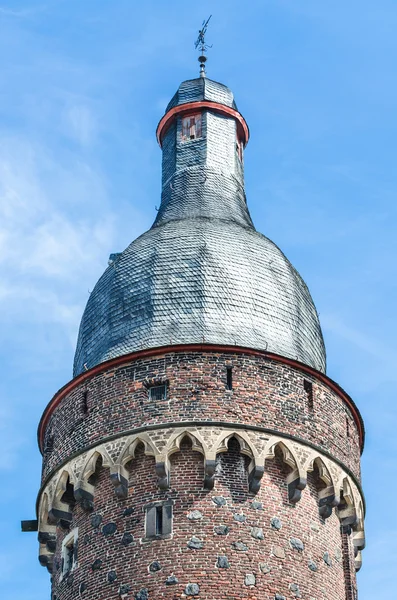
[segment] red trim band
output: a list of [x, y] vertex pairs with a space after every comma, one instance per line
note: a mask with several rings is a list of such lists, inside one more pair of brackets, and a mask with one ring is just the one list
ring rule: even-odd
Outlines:
[[38, 427], [38, 444], [41, 452], [43, 452], [43, 439], [46, 426], [51, 415], [64, 397], [72, 390], [83, 382], [104, 371], [138, 359], [170, 353], [185, 352], [207, 352], [230, 353], [240, 353], [255, 356], [261, 356], [287, 365], [309, 374], [326, 385], [342, 399], [351, 411], [359, 432], [361, 452], [364, 447], [365, 433], [364, 424], [359, 411], [351, 397], [335, 382], [324, 374], [309, 366], [299, 362], [273, 353], [237, 346], [227, 346], [212, 344], [181, 344], [163, 346], [134, 352], [114, 358], [99, 364], [85, 372], [81, 373], [59, 390], [45, 408]]
[[243, 116], [236, 110], [216, 102], [208, 101], [196, 101], [179, 105], [172, 108], [163, 116], [158, 125], [156, 131], [156, 137], [161, 148], [162, 146], [162, 141], [164, 136], [175, 116], [179, 114], [188, 114], [204, 108], [212, 110], [220, 114], [234, 118], [237, 122], [239, 136], [242, 140], [244, 144], [244, 148], [247, 144], [249, 139], [249, 128]]

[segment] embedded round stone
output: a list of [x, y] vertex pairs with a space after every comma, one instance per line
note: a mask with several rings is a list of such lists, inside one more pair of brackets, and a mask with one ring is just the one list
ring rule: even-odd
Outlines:
[[318, 524], [319, 523], [313, 522], [311, 522], [310, 525], [311, 530], [317, 532], [319, 532], [320, 528]]
[[129, 516], [134, 513], [134, 508], [130, 507], [131, 508], [126, 508], [123, 512], [123, 516]]
[[161, 570], [161, 566], [159, 562], [157, 561], [153, 561], [149, 566], [149, 571], [153, 573]]
[[338, 562], [340, 562], [342, 558], [342, 554], [340, 549], [338, 547], [335, 552], [335, 560]]
[[323, 561], [324, 559], [325, 564], [327, 564], [327, 566], [332, 566], [332, 560], [330, 555], [329, 552], [325, 552], [323, 556]]
[[131, 591], [131, 585], [129, 584], [121, 584], [119, 588], [118, 593], [121, 598], [125, 598]]
[[290, 591], [293, 593], [296, 598], [301, 598], [300, 590], [299, 585], [295, 583], [291, 583], [289, 586]]
[[186, 586], [185, 590], [185, 594], [188, 596], [195, 596], [199, 595], [200, 591], [200, 588], [198, 584], [194, 583], [190, 583]]
[[238, 513], [234, 513], [233, 517], [235, 521], [242, 523], [246, 521], [246, 516], [244, 514]]
[[90, 521], [91, 521], [91, 525], [94, 529], [95, 528], [99, 527], [102, 521], [102, 516], [99, 514], [95, 514], [93, 516], [92, 514]]
[[242, 542], [238, 541], [232, 543], [232, 547], [236, 550], [241, 552], [245, 552], [248, 551], [248, 546]]
[[187, 516], [188, 519], [194, 521], [199, 520], [203, 518], [203, 514], [198, 510], [192, 510]]
[[134, 538], [132, 534], [128, 532], [125, 532], [122, 537], [121, 542], [122, 545], [127, 546], [131, 544], [134, 540]]
[[92, 563], [91, 568], [94, 571], [99, 570], [101, 567], [103, 563], [103, 561], [102, 560], [98, 558]]
[[187, 546], [191, 549], [202, 549], [204, 545], [204, 542], [198, 538], [194, 536], [188, 541]]
[[316, 572], [318, 569], [317, 565], [313, 560], [309, 560], [308, 565], [309, 569], [314, 572]]
[[79, 592], [80, 594], [87, 590], [87, 584], [84, 582], [82, 582], [79, 587]]
[[222, 556], [218, 556], [216, 566], [219, 568], [226, 569], [230, 568], [230, 564], [227, 557], [223, 555]]
[[263, 510], [263, 503], [260, 502], [256, 500], [253, 500], [251, 503], [252, 508], [254, 508], [256, 510]]
[[222, 506], [226, 505], [226, 499], [222, 496], [216, 496], [212, 497], [213, 502], [218, 506]]
[[263, 529], [259, 527], [252, 527], [251, 532], [251, 536], [256, 539], [261, 540], [265, 539], [264, 538]]
[[273, 517], [271, 520], [271, 527], [276, 530], [281, 530], [282, 527], [282, 523], [280, 519], [276, 517]]
[[255, 575], [251, 573], [246, 575], [245, 578], [244, 582], [246, 586], [254, 586], [256, 583], [256, 579]]
[[285, 559], [285, 551], [283, 547], [279, 546], [274, 546], [273, 551], [274, 556], [281, 559]]
[[230, 530], [229, 527], [223, 525], [219, 525], [214, 527], [214, 533], [218, 535], [226, 535], [228, 534]]
[[275, 600], [286, 600], [286, 597], [280, 594], [276, 593], [275, 596]]
[[117, 575], [116, 571], [112, 570], [107, 573], [107, 582], [110, 583], [114, 583], [117, 579]]
[[148, 590], [145, 588], [143, 588], [137, 592], [134, 597], [135, 599], [136, 600], [148, 600]]
[[170, 585], [174, 585], [178, 583], [179, 583], [179, 581], [175, 575], [172, 575], [166, 578], [168, 579], [165, 580], [165, 584], [169, 586]]
[[302, 552], [304, 549], [304, 545], [302, 541], [298, 538], [290, 538], [290, 543], [292, 548], [300, 552]]
[[271, 567], [265, 563], [259, 563], [259, 567], [260, 571], [264, 574], [266, 574], [270, 573], [271, 569]]
[[102, 533], [106, 536], [108, 536], [114, 534], [117, 530], [117, 525], [114, 523], [110, 522], [102, 527]]

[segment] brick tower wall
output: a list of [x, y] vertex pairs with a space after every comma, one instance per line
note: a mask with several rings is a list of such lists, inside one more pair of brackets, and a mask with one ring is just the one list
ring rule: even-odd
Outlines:
[[[363, 546], [363, 503], [359, 481], [360, 425], [356, 410], [326, 378], [297, 364], [293, 366], [264, 355], [236, 351], [166, 352], [159, 356], [135, 357], [115, 366], [107, 365], [80, 378], [56, 396], [44, 415], [42, 431], [44, 450], [43, 484], [39, 504], [40, 561], [52, 572], [53, 600], [131, 598], [138, 600], [189, 598], [220, 600], [239, 598], [355, 600], [356, 596], [355, 566], [360, 565], [360, 550]], [[172, 533], [158, 539], [147, 539], [146, 507], [166, 501], [172, 505]], [[64, 540], [76, 531], [73, 569], [63, 575]], [[148, 388], [159, 383], [167, 383], [167, 399], [149, 402]], [[227, 389], [227, 369], [232, 368], [232, 390]]]

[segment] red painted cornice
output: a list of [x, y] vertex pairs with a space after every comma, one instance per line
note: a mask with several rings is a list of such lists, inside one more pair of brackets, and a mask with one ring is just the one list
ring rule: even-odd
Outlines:
[[156, 135], [160, 147], [162, 147], [162, 142], [164, 135], [168, 129], [176, 115], [180, 114], [183, 115], [196, 112], [203, 109], [209, 109], [220, 114], [234, 118], [237, 122], [239, 134], [245, 147], [249, 139], [249, 128], [243, 116], [236, 110], [219, 103], [210, 101], [195, 101], [176, 106], [169, 110], [162, 118], [157, 126]]
[[298, 361], [265, 351], [261, 351], [243, 347], [211, 344], [191, 344], [169, 345], [129, 353], [101, 363], [77, 376], [59, 390], [45, 408], [38, 429], [38, 442], [41, 453], [42, 451], [44, 432], [50, 416], [65, 396], [82, 383], [105, 371], [113, 369], [139, 359], [173, 353], [195, 352], [200, 353], [206, 352], [219, 353], [242, 354], [263, 357], [289, 366], [309, 375], [323, 383], [339, 396], [351, 411], [359, 432], [361, 452], [364, 447], [365, 433], [364, 424], [360, 412], [351, 397], [335, 382], [327, 376], [313, 368]]

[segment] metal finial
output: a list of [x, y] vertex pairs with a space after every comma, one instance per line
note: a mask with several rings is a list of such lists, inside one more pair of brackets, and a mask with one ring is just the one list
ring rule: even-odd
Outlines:
[[198, 37], [195, 43], [195, 48], [198, 49], [201, 53], [198, 59], [200, 63], [200, 77], [206, 77], [205, 65], [207, 58], [204, 53], [213, 46], [205, 43], [205, 35], [207, 30], [208, 24], [212, 16], [211, 14], [208, 19], [203, 21], [202, 27], [199, 31]]

